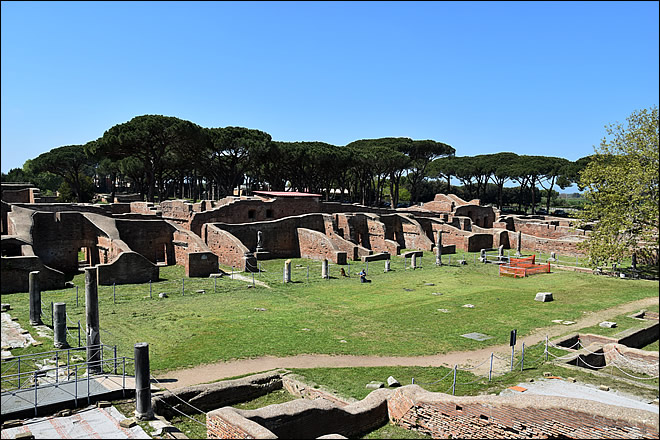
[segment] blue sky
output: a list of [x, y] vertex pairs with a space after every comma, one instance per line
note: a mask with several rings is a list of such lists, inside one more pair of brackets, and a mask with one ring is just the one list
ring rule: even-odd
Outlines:
[[205, 127], [241, 126], [263, 130], [279, 141], [321, 141], [340, 146], [358, 139], [398, 136], [441, 141], [452, 145], [460, 156], [510, 151], [520, 154], [558, 156], [573, 160], [593, 153], [610, 123], [621, 122], [635, 110], [658, 105], [659, 61], [658, 2], [155, 2], [1, 2], [1, 160], [3, 173], [50, 149], [95, 140], [111, 127], [143, 114], [159, 114], [184, 118]]

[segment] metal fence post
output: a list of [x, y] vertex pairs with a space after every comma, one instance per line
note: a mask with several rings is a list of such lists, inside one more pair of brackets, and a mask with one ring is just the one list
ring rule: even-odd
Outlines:
[[87, 379], [87, 394], [88, 406], [91, 402], [90, 395], [90, 384], [91, 372], [89, 366], [89, 362], [88, 360]]
[[152, 298], [152, 282], [153, 281], [149, 280], [149, 297]]
[[117, 347], [115, 344], [114, 349], [114, 373], [116, 376], [117, 372]]
[[21, 358], [19, 355], [18, 360], [18, 389], [21, 389], [22, 382], [21, 381]]
[[59, 381], [59, 352], [57, 351], [55, 352], [56, 360], [56, 369], [55, 367], [56, 373], [56, 377], [55, 375], [56, 383], [60, 382]]
[[182, 278], [182, 296], [185, 296], [185, 278]]
[[126, 359], [127, 358], [123, 357], [123, 362], [122, 369], [123, 367], [122, 380], [122, 393], [125, 398], [125, 390], [126, 388], [125, 383], [126, 371], [126, 367], [125, 363]]
[[76, 307], [80, 306], [79, 305], [79, 288], [80, 287], [76, 286]]
[[524, 358], [525, 348], [525, 344], [523, 341], [522, 346], [522, 350], [521, 367], [521, 372], [523, 371], [524, 367]]
[[454, 368], [453, 380], [452, 389], [452, 395], [455, 395], [456, 376], [457, 372], [457, 365], [455, 365]]
[[77, 394], [78, 386], [78, 365], [76, 365], [75, 368], [75, 392], [74, 399], [75, 405], [77, 408], [78, 404], [78, 398]]
[[82, 346], [81, 345], [81, 327], [80, 320], [78, 320], [78, 347]]
[[492, 376], [493, 358], [493, 353], [491, 353], [490, 361], [489, 376], [489, 381], [491, 381]]
[[548, 359], [548, 336], [546, 335], [545, 352], [545, 360], [547, 363]]
[[35, 370], [33, 378], [34, 384], [34, 405], [35, 417], [37, 416], [38, 396], [38, 384], [37, 373]]

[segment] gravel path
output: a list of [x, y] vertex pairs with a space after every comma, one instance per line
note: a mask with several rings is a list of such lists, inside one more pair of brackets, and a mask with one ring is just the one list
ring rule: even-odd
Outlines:
[[[457, 364], [464, 369], [479, 365], [473, 372], [482, 375], [487, 373], [490, 366], [488, 360], [492, 352], [506, 359], [512, 353], [509, 344], [465, 352], [453, 352], [435, 355], [412, 357], [377, 356], [327, 355], [316, 355], [304, 354], [287, 357], [266, 356], [258, 358], [227, 361], [167, 372], [159, 375], [157, 379], [168, 384], [168, 389], [190, 386], [219, 380], [224, 378], [282, 368], [350, 367], [403, 366], [443, 366], [452, 367]], [[533, 345], [544, 340], [546, 336], [553, 338], [569, 331], [592, 326], [616, 315], [635, 311], [660, 303], [657, 297], [640, 300], [597, 312], [587, 313], [569, 328], [563, 325], [556, 325], [537, 329], [529, 335], [518, 339], [517, 344]], [[508, 361], [496, 359], [493, 366], [494, 371], [501, 371], [509, 366]]]

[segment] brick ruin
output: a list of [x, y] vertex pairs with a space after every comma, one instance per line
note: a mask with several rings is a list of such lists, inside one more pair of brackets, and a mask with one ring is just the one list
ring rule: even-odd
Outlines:
[[[190, 412], [180, 401], [191, 401], [207, 414], [207, 438], [357, 438], [390, 422], [402, 427], [429, 435], [433, 438], [466, 438], [485, 439], [508, 438], [583, 438], [588, 439], [631, 438], [658, 438], [658, 417], [654, 412], [606, 404], [595, 401], [543, 395], [455, 396], [443, 393], [429, 392], [416, 385], [377, 389], [361, 400], [345, 399], [327, 390], [319, 389], [298, 381], [296, 377], [285, 373], [264, 373], [244, 378], [177, 390], [178, 398], [170, 393], [154, 400], [155, 411], [171, 417], [175, 413], [168, 408], [173, 404], [178, 410]], [[239, 394], [260, 395], [282, 387], [299, 399], [252, 410], [242, 410], [229, 406], [241, 401]]]
[[[98, 284], [140, 283], [158, 279], [159, 267], [163, 265], [182, 265], [189, 277], [205, 277], [218, 272], [219, 263], [246, 271], [256, 271], [258, 260], [277, 258], [300, 258], [327, 259], [337, 264], [344, 264], [349, 260], [360, 260], [375, 254], [398, 255], [402, 249], [432, 250], [441, 231], [443, 246], [469, 252], [495, 247], [516, 248], [519, 232], [523, 248], [572, 256], [580, 254], [576, 246], [589, 232], [573, 228], [569, 220], [549, 217], [501, 215], [495, 208], [480, 205], [478, 200], [464, 201], [454, 195], [438, 194], [432, 202], [405, 210], [378, 209], [360, 205], [321, 201], [318, 194], [257, 192], [255, 196], [229, 197], [192, 203], [181, 200], [164, 201], [159, 206], [137, 201], [106, 204], [45, 203], [34, 197], [34, 189], [6, 189], [3, 183], [2, 220], [2, 293], [26, 291], [29, 271], [40, 270], [43, 289], [59, 289], [84, 265], [98, 266]], [[86, 262], [78, 262], [79, 250], [85, 255]], [[258, 248], [258, 234], [263, 240]]]

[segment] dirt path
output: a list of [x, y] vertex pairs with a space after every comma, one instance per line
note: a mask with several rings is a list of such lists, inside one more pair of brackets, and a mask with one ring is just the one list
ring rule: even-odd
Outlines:
[[270, 288], [270, 286], [263, 282], [255, 279], [254, 278], [243, 275], [237, 272], [232, 272], [228, 275], [232, 277], [232, 279], [236, 279], [248, 282], [249, 283], [253, 283], [254, 281], [254, 285], [258, 285], [266, 288]]
[[[173, 371], [159, 375], [156, 379], [165, 381], [170, 389], [206, 383], [224, 378], [282, 368], [350, 367], [403, 366], [441, 366], [452, 367], [457, 364], [464, 369], [479, 365], [473, 372], [483, 375], [488, 372], [490, 354], [494, 353], [505, 359], [510, 356], [511, 350], [508, 345], [491, 346], [477, 350], [416, 357], [333, 355], [310, 355], [306, 354], [287, 357], [266, 356], [253, 359], [245, 359], [222, 362]], [[597, 312], [587, 313], [573, 325], [569, 327], [561, 325], [539, 328], [526, 337], [518, 339], [517, 347], [523, 342], [528, 346], [544, 341], [546, 336], [553, 338], [569, 331], [592, 326], [619, 314], [634, 312], [658, 303], [658, 297], [640, 300]], [[495, 359], [493, 369], [500, 372], [509, 365], [508, 361]]]

